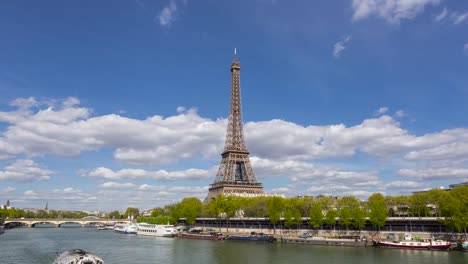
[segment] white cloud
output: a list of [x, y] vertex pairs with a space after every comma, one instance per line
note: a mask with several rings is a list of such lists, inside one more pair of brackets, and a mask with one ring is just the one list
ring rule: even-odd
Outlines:
[[123, 211], [130, 206], [142, 209], [147, 208], [160, 207], [180, 201], [183, 197], [196, 197], [200, 199], [204, 199], [208, 191], [208, 187], [186, 186], [173, 186], [163, 185], [159, 186], [144, 184], [138, 186], [132, 183], [122, 183], [113, 182], [107, 183], [96, 190], [88, 189], [85, 191], [74, 187], [70, 187], [62, 189], [33, 189], [18, 193], [11, 193], [9, 196], [10, 201], [14, 202], [14, 206], [21, 208], [44, 208], [46, 201], [48, 201], [49, 210], [79, 210], [81, 209], [110, 211], [117, 210]]
[[[315, 126], [305, 126], [279, 119], [257, 122], [249, 122], [244, 125], [247, 146], [251, 153], [253, 167], [258, 177], [284, 177], [292, 183], [289, 187], [291, 194], [303, 194], [308, 188], [322, 186], [329, 188], [342, 185], [348, 187], [347, 192], [366, 191], [384, 188], [378, 172], [370, 167], [358, 169], [349, 164], [320, 166], [321, 159], [351, 157], [358, 153], [368, 155], [370, 160], [376, 157], [397, 165], [393, 169], [410, 169], [416, 171], [429, 168], [440, 169], [467, 169], [468, 160], [468, 128], [456, 128], [420, 135], [415, 135], [404, 129], [396, 119], [405, 113], [400, 110], [389, 116], [387, 107], [381, 107], [379, 116], [363, 120], [360, 124], [349, 126], [342, 124]], [[0, 134], [0, 159], [22, 156], [34, 157], [51, 155], [64, 156], [79, 155], [86, 151], [105, 149], [113, 150], [114, 159], [127, 164], [142, 165], [157, 165], [174, 164], [183, 159], [203, 159], [218, 163], [224, 140], [227, 123], [225, 119], [214, 120], [201, 117], [195, 110], [179, 108], [175, 115], [166, 117], [156, 115], [143, 119], [126, 118], [115, 114], [94, 116], [90, 109], [80, 106], [77, 99], [57, 100], [43, 108], [44, 104], [33, 99], [25, 100], [33, 103], [19, 103], [18, 109], [0, 113], [0, 121], [8, 124]], [[79, 175], [103, 180], [147, 180], [172, 181], [195, 180], [208, 181], [214, 178], [217, 167], [184, 169], [173, 171], [135, 168], [115, 169], [103, 166], [79, 171]], [[27, 173], [15, 179], [26, 181], [49, 179], [52, 172], [30, 161], [29, 166], [41, 169], [34, 177]], [[3, 179], [12, 179], [12, 168], [1, 171]], [[457, 176], [448, 179], [461, 179]], [[284, 186], [271, 186], [276, 189]]]
[[443, 180], [456, 180], [463, 179], [468, 177], [468, 168], [429, 168], [427, 169], [400, 169], [398, 173], [402, 176], [411, 177], [421, 178], [420, 179], [434, 180], [438, 179]]
[[28, 190], [24, 192], [24, 195], [27, 196], [34, 196], [38, 194], [33, 190]]
[[375, 16], [384, 19], [388, 23], [392, 24], [396, 24], [400, 23], [404, 19], [410, 19], [414, 18], [418, 14], [423, 12], [425, 7], [429, 5], [437, 6], [442, 0], [352, 0], [353, 16], [353, 20], [357, 20], [364, 19], [370, 16]]
[[388, 107], [380, 107], [379, 109], [375, 111], [375, 115], [380, 115], [384, 114], [388, 111]]
[[351, 36], [347, 36], [347, 37], [340, 41], [334, 44], [333, 55], [333, 57], [337, 59], [338, 58], [340, 57], [342, 53], [346, 48], [345, 44], [346, 45], [351, 39]]
[[440, 14], [439, 14], [435, 17], [435, 21], [439, 22], [440, 21], [444, 19], [446, 16], [447, 18], [448, 12], [448, 11], [446, 7], [445, 6], [443, 10], [442, 10]]
[[406, 181], [391, 181], [393, 182], [386, 183], [386, 187], [390, 189], [398, 189], [396, 190], [405, 189], [420, 190], [428, 186], [427, 185], [427, 184], [422, 182]]
[[402, 117], [406, 116], [405, 112], [403, 110], [399, 110], [395, 112], [394, 116], [401, 118]]
[[100, 187], [108, 189], [131, 189], [135, 187], [135, 184], [131, 183], [126, 183], [110, 182], [106, 182], [102, 184], [101, 183]]
[[205, 180], [211, 178], [216, 172], [216, 167], [207, 170], [199, 169], [190, 169], [182, 171], [174, 171], [170, 172], [165, 170], [151, 171], [140, 169], [123, 169], [116, 171], [103, 167], [99, 167], [94, 169], [88, 170], [82, 170], [78, 172], [79, 176], [98, 178], [118, 180], [123, 179], [152, 179], [165, 181], [184, 180]]
[[226, 120], [212, 120], [201, 118], [193, 108], [166, 119], [160, 116], [153, 116], [143, 120], [132, 119], [113, 114], [94, 117], [90, 117], [91, 110], [65, 102], [61, 108], [51, 107], [34, 111], [22, 111], [0, 112], [0, 121], [12, 124], [0, 135], [0, 159], [10, 158], [20, 154], [25, 154], [32, 157], [46, 155], [69, 156], [75, 156], [80, 154], [84, 151], [96, 150], [103, 147], [115, 147], [114, 158], [132, 164], [146, 164], [159, 165], [171, 163], [180, 158], [190, 158], [196, 156], [208, 157], [221, 152], [223, 142]]
[[7, 181], [26, 182], [41, 181], [45, 181], [49, 180], [51, 176], [55, 173], [51, 171], [36, 163], [32, 160], [24, 159], [26, 160], [17, 160], [9, 166], [5, 167], [3, 171], [0, 171], [0, 181]]
[[175, 0], [171, 0], [162, 10], [158, 17], [160, 25], [165, 26], [170, 26], [175, 20], [175, 13], [177, 10], [177, 6], [175, 2]]
[[444, 8], [440, 14], [435, 17], [435, 21], [438, 22], [440, 22], [446, 20], [450, 20], [454, 25], [458, 25], [464, 22], [468, 17], [468, 12], [460, 13], [455, 11], [451, 12], [446, 8], [444, 6]]
[[468, 12], [467, 12], [460, 14], [455, 12], [453, 13], [452, 14], [453, 23], [456, 25], [460, 24], [465, 21], [468, 17]]
[[1, 191], [1, 193], [6, 194], [14, 193], [16, 190], [16, 188], [9, 186], [5, 188]]

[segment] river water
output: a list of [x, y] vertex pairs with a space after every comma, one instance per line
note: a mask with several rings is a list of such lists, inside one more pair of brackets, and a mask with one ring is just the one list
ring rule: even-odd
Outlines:
[[17, 228], [8, 230], [0, 236], [0, 264], [24, 264], [28, 263], [49, 264], [53, 262], [57, 252], [62, 252], [69, 249], [79, 248], [90, 251], [103, 258], [106, 264], [130, 263], [197, 264], [209, 264], [213, 263], [240, 264], [284, 263], [293, 264], [303, 263], [332, 264], [339, 263], [360, 264], [375, 263], [382, 264], [427, 263], [468, 264], [468, 253], [461, 252], [401, 250], [394, 249], [333, 247], [256, 242], [188, 240], [177, 238], [160, 238], [121, 234], [110, 231], [98, 231], [93, 228]]

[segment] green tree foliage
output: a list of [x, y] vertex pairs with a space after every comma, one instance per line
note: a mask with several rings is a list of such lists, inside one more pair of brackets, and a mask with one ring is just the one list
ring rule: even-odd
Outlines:
[[115, 210], [116, 211], [112, 211], [109, 215], [110, 220], [111, 219], [115, 218], [116, 219], [120, 219], [124, 216], [122, 215], [121, 215], [119, 211]]
[[155, 217], [138, 217], [137, 220], [138, 223], [158, 224], [167, 224], [171, 222], [171, 217], [169, 216], [157, 216]]
[[274, 233], [276, 230], [276, 225], [280, 220], [282, 210], [283, 212], [284, 206], [284, 199], [280, 197], [274, 196], [276, 197], [270, 197], [267, 202], [267, 206], [266, 210], [268, 214], [270, 221], [274, 226]]
[[295, 225], [300, 225], [302, 222], [302, 217], [299, 209], [293, 208], [287, 208], [284, 212], [284, 226], [288, 228]]
[[321, 208], [328, 211], [330, 209], [334, 208], [335, 206], [335, 200], [331, 197], [327, 196], [323, 196], [319, 198], [317, 200], [320, 205]]
[[194, 197], [190, 197], [188, 198], [184, 198], [180, 203], [181, 216], [186, 218], [186, 222], [190, 225], [194, 224], [196, 219], [200, 213], [203, 207], [202, 203], [198, 198]]
[[415, 193], [410, 197], [409, 202], [410, 211], [413, 217], [414, 216], [421, 217], [425, 217], [429, 215], [429, 210], [427, 206], [428, 202], [428, 198], [427, 193]]
[[359, 208], [354, 208], [351, 213], [352, 222], [352, 226], [357, 229], [361, 230], [365, 227], [366, 223], [366, 215], [365, 211], [362, 208], [358, 207]]
[[163, 208], [157, 207], [159, 208], [154, 208], [151, 212], [151, 217], [166, 216], [168, 216], [168, 210], [167, 210], [164, 208]]
[[124, 214], [124, 218], [132, 217], [133, 216], [135, 220], [139, 215], [139, 209], [137, 208], [132, 207], [128, 207], [125, 212]]
[[239, 207], [239, 204], [235, 197], [231, 196], [229, 196], [219, 195], [218, 197], [210, 202], [210, 210], [212, 214], [212, 216], [217, 217], [229, 218], [233, 216], [235, 212]]
[[382, 194], [380, 193], [373, 193], [368, 199], [368, 205], [370, 210], [369, 215], [370, 222], [379, 228], [379, 229], [385, 225], [387, 217], [388, 217], [388, 212], [387, 208], [385, 204], [385, 200]]
[[266, 211], [267, 205], [267, 199], [264, 197], [259, 197], [257, 198], [247, 199], [248, 207], [247, 205], [244, 209], [243, 207], [245, 217], [266, 217], [267, 215], [267, 209]]
[[345, 208], [341, 208], [339, 212], [339, 222], [341, 226], [345, 226], [346, 229], [348, 229], [348, 226], [352, 223], [351, 220], [351, 212], [349, 208], [347, 207], [343, 207]]
[[330, 225], [328, 226], [333, 226], [333, 228], [335, 227], [336, 223], [336, 218], [338, 215], [337, 211], [336, 211], [333, 209], [329, 209], [326, 214], [325, 219], [325, 224]]
[[445, 204], [445, 208], [443, 209], [447, 214], [450, 218], [446, 223], [457, 231], [467, 233], [468, 227], [468, 186], [461, 186], [453, 189], [449, 192], [449, 196]]
[[314, 204], [313, 207], [309, 210], [308, 215], [310, 219], [310, 222], [309, 222], [313, 228], [318, 229], [323, 225], [324, 219], [323, 213], [321, 208], [318, 202]]

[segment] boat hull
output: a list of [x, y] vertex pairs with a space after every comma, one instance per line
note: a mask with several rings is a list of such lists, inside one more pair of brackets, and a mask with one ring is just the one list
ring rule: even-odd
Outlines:
[[370, 241], [365, 240], [353, 239], [343, 239], [323, 238], [299, 238], [285, 237], [280, 239], [282, 243], [303, 244], [323, 246], [330, 246], [351, 247], [365, 247], [370, 246]]
[[268, 236], [241, 236], [233, 235], [226, 238], [229, 240], [248, 241], [253, 241], [270, 242], [274, 242], [276, 239], [274, 237]]
[[210, 234], [196, 233], [198, 234], [187, 233], [183, 232], [185, 233], [180, 233], [179, 236], [181, 238], [193, 239], [212, 240], [223, 240], [225, 239], [224, 235], [216, 234]]
[[430, 250], [446, 250], [450, 249], [451, 245], [451, 243], [444, 241], [425, 242], [413, 241], [403, 242], [395, 241], [397, 242], [385, 241], [377, 241], [373, 241], [375, 247], [389, 248], [408, 249]]

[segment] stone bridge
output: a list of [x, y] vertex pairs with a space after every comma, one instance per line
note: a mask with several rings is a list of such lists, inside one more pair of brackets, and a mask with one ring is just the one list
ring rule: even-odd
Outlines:
[[79, 224], [83, 226], [91, 224], [97, 224], [112, 225], [116, 223], [130, 222], [132, 220], [122, 219], [113, 220], [111, 219], [82, 219], [84, 218], [76, 219], [68, 218], [54, 219], [49, 219], [27, 218], [13, 218], [9, 219], [5, 219], [4, 224], [6, 225], [14, 223], [19, 223], [29, 227], [35, 227], [36, 224], [52, 224], [59, 227], [63, 224]]

